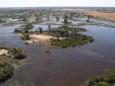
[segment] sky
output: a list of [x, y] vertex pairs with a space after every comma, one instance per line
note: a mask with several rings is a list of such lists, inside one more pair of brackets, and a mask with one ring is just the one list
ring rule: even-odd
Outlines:
[[66, 6], [75, 7], [73, 6], [78, 7], [76, 6], [80, 7], [78, 6], [82, 7], [80, 6], [87, 7], [93, 7], [91, 6], [96, 7], [115, 7], [115, 0], [0, 0], [0, 7], [55, 7], [64, 6], [65, 7]]

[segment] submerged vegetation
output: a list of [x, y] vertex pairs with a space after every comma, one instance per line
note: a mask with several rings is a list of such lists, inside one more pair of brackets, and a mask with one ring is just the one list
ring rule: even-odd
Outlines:
[[114, 86], [115, 84], [115, 71], [109, 71], [107, 72], [103, 75], [89, 80], [88, 79], [87, 86]]

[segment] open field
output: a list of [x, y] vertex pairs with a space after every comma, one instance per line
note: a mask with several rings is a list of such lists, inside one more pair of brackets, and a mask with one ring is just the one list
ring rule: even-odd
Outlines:
[[113, 21], [115, 21], [115, 12], [110, 12], [112, 13], [107, 12], [103, 12], [93, 11], [90, 11], [86, 12], [86, 15], [89, 15], [96, 18], [108, 20]]

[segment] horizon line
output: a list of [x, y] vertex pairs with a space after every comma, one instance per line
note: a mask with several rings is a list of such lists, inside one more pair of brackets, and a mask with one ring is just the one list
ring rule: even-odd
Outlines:
[[13, 7], [9, 6], [7, 7], [0, 7], [1, 8], [48, 8], [46, 7], [51, 8], [115, 8], [115, 7], [111, 6], [25, 6], [21, 7], [23, 6], [17, 6], [15, 7], [11, 6]]

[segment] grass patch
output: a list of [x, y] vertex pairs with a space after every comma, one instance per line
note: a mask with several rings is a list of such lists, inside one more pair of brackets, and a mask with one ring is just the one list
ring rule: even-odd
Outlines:
[[87, 86], [114, 86], [115, 84], [115, 72], [111, 71], [108, 72], [107, 71], [104, 75], [90, 79], [89, 81], [88, 79]]
[[[86, 30], [86, 29], [78, 27], [70, 26], [66, 25], [62, 25], [64, 26], [61, 26], [55, 30], [51, 32], [50, 31], [50, 35], [54, 35], [54, 36], [58, 38], [56, 39], [50, 39], [50, 44], [53, 46], [58, 46], [64, 48], [72, 46], [77, 46], [85, 44], [90, 43], [94, 41], [92, 37], [84, 35], [78, 32], [85, 32]], [[62, 39], [59, 38], [62, 37]]]
[[75, 47], [73, 46], [77, 46], [89, 43], [94, 41], [92, 37], [88, 36], [80, 35], [79, 37], [73, 38], [57, 39], [51, 39], [50, 41], [51, 45], [55, 46], [59, 46], [63, 48], [70, 47], [71, 46]]

